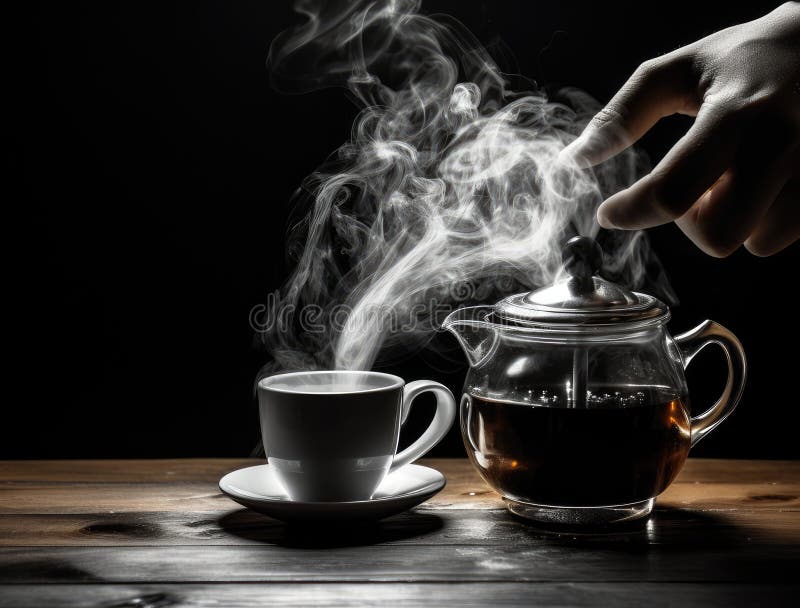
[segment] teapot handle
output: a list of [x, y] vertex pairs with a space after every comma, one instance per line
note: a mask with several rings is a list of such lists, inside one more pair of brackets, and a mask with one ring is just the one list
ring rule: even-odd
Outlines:
[[691, 445], [693, 446], [733, 412], [741, 397], [745, 385], [747, 369], [745, 353], [740, 342], [732, 332], [716, 322], [706, 320], [693, 329], [674, 338], [681, 351], [685, 370], [697, 353], [709, 344], [716, 344], [722, 348], [726, 357], [728, 368], [728, 378], [722, 395], [713, 406], [703, 413], [691, 419]]

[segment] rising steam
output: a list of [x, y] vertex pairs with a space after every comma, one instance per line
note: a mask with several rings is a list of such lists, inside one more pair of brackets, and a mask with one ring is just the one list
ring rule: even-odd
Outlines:
[[[607, 195], [633, 182], [644, 167], [632, 150], [590, 171], [558, 156], [599, 107], [589, 96], [575, 89], [560, 91], [555, 102], [537, 90], [515, 94], [489, 54], [463, 26], [449, 17], [419, 15], [419, 2], [409, 0], [338, 3], [303, 0], [295, 7], [307, 20], [300, 26], [282, 33], [272, 42], [268, 63], [274, 87], [286, 92], [306, 92], [323, 86], [346, 86], [362, 109], [355, 121], [350, 141], [304, 182], [295, 202], [299, 220], [288, 235], [293, 271], [286, 285], [270, 303], [263, 336], [275, 369], [321, 368], [370, 369], [379, 354], [399, 345], [415, 348], [427, 341], [448, 307], [497, 297], [551, 283], [560, 271], [560, 245], [573, 234], [597, 236], [596, 208]], [[643, 233], [603, 233], [601, 240], [610, 263], [605, 274], [631, 287], [640, 287], [652, 258]]]

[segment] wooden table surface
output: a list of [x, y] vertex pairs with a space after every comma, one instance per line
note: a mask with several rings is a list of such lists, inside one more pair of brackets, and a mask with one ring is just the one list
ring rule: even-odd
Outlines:
[[371, 525], [317, 529], [295, 528], [242, 508], [218, 492], [217, 483], [222, 474], [258, 461], [222, 459], [181, 460], [0, 461], [0, 606], [103, 606], [112, 607], [405, 605], [412, 606], [666, 606], [797, 605], [800, 588], [800, 462], [690, 459], [677, 481], [659, 499], [653, 516], [642, 525], [588, 534], [538, 530], [506, 513], [500, 498], [485, 485], [466, 460], [448, 459], [421, 461], [446, 473], [448, 485], [440, 494], [412, 511]]

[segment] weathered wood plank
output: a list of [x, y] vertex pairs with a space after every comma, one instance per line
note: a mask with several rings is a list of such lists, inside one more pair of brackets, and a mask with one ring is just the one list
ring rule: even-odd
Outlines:
[[658, 507], [648, 523], [621, 529], [612, 528], [604, 532], [558, 534], [552, 531], [542, 531], [515, 518], [502, 509], [484, 510], [442, 510], [422, 508], [377, 523], [311, 533], [239, 507], [211, 512], [119, 512], [113, 513], [0, 515], [0, 546], [97, 546], [198, 545], [203, 546], [302, 543], [307, 536], [318, 543], [325, 536], [332, 545], [347, 538], [351, 543], [372, 544], [461, 545], [532, 545], [551, 538], [575, 537], [585, 542], [620, 542], [686, 546], [697, 544], [721, 546], [800, 543], [800, 513], [792, 511], [773, 511], [766, 517], [763, 511], [741, 510], [711, 511]]
[[340, 546], [310, 546], [307, 541], [301, 545], [174, 547], [76, 547], [0, 548], [0, 583], [112, 582], [117, 583], [247, 582], [474, 582], [482, 581], [529, 582], [743, 582], [758, 583], [791, 581], [796, 578], [800, 549], [797, 545], [743, 545], [736, 547], [707, 547], [700, 543], [682, 547], [568, 542], [552, 542], [531, 546], [418, 546], [396, 545]]
[[140, 459], [56, 460], [22, 460], [0, 461], [0, 481], [19, 482], [35, 481], [42, 483], [154, 483], [207, 482], [216, 480], [226, 473], [238, 468], [264, 463], [259, 459], [188, 459]]
[[[36, 460], [0, 461], [0, 482], [75, 483], [148, 483], [215, 482], [224, 474], [241, 467], [262, 464], [262, 459], [158, 459], [154, 460]], [[679, 478], [679, 482], [690, 483], [800, 483], [800, 461], [773, 461], [689, 458]], [[440, 470], [446, 474], [449, 482], [457, 485], [463, 481], [471, 484], [479, 477], [465, 458], [446, 458], [442, 459], [422, 459], [420, 463]]]
[[[227, 471], [257, 461], [239, 460], [175, 460], [165, 461], [22, 461], [16, 465], [8, 462], [0, 463], [0, 514], [33, 514], [157, 511], [176, 512], [216, 512], [233, 504], [217, 491], [217, 479]], [[678, 479], [659, 499], [659, 505], [708, 510], [800, 510], [800, 463], [772, 461], [742, 461], [690, 460]], [[499, 496], [486, 486], [468, 462], [462, 459], [438, 459], [424, 461], [446, 473], [448, 484], [444, 491], [425, 504], [426, 509], [496, 509], [502, 507]]]
[[216, 511], [236, 504], [220, 492], [216, 484], [205, 482], [187, 482], [178, 484], [152, 484], [136, 483], [114, 484], [93, 483], [73, 484], [41, 484], [31, 483], [9, 486], [0, 486], [0, 514], [41, 513], [62, 513], [160, 511], [169, 512], [180, 511]]
[[[232, 507], [236, 504], [220, 493], [215, 483], [186, 482], [177, 484], [147, 484], [143, 483], [109, 484], [86, 483], [78, 484], [42, 484], [30, 483], [0, 485], [0, 514], [72, 514], [106, 512], [178, 511], [213, 512]], [[800, 484], [776, 483], [725, 484], [721, 483], [674, 483], [659, 499], [659, 505], [672, 507], [721, 510], [800, 511]], [[501, 498], [478, 478], [468, 483], [448, 483], [444, 491], [425, 503], [425, 509], [497, 509], [503, 506]]]
[[518, 607], [540, 606], [544, 608], [570, 606], [577, 608], [600, 606], [627, 608], [679, 606], [683, 607], [728, 608], [732, 606], [795, 606], [800, 589], [798, 585], [764, 585], [744, 584], [720, 586], [683, 583], [662, 584], [656, 583], [607, 584], [603, 583], [506, 583], [468, 584], [308, 584], [142, 585], [82, 585], [10, 586], [3, 589], [0, 598], [0, 608], [32, 608], [71, 608], [93, 606], [180, 608], [190, 606], [200, 608], [260, 608], [270, 606], [331, 608], [345, 606], [359, 607], [388, 606], [436, 606], [442, 608], [483, 608], [487, 606]]

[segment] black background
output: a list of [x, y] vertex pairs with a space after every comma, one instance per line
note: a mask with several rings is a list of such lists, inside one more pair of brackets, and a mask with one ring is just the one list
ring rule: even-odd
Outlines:
[[[7, 259], [6, 298], [13, 306], [5, 324], [12, 341], [9, 383], [17, 389], [4, 398], [0, 457], [140, 457], [249, 455], [259, 440], [252, 382], [267, 356], [257, 348], [247, 315], [285, 279], [284, 240], [289, 197], [300, 181], [346, 139], [357, 108], [337, 89], [291, 98], [271, 91], [264, 66], [269, 42], [279, 31], [299, 21], [287, 2], [219, 1], [182, 3], [28, 3], [27, 12], [8, 19], [17, 36], [6, 82], [15, 184], [5, 202], [11, 252]], [[773, 258], [756, 259], [743, 250], [722, 261], [702, 255], [671, 225], [651, 231], [651, 238], [680, 299], [670, 326], [675, 334], [709, 317], [736, 331], [749, 355], [751, 376], [745, 396], [735, 415], [694, 450], [695, 455], [741, 457], [800, 458], [797, 436], [797, 303], [793, 293], [800, 253], [798, 244]], [[547, 2], [424, 2], [423, 12], [446, 12], [461, 19], [478, 37], [503, 52], [504, 67], [548, 84], [576, 85], [605, 102], [641, 61], [692, 41], [719, 28], [759, 16], [778, 3], [676, 2], [665, 3]], [[708, 404], [722, 388], [724, 371], [719, 353], [710, 348], [694, 361], [688, 377], [695, 405]], [[389, 369], [408, 378], [434, 377], [458, 392], [465, 371], [462, 363], [434, 369], [418, 356]], [[642, 143], [655, 161], [687, 127], [686, 119], [666, 119]], [[464, 454], [455, 427], [434, 455]], [[409, 435], [426, 422], [431, 405], [424, 403], [413, 413]]]

